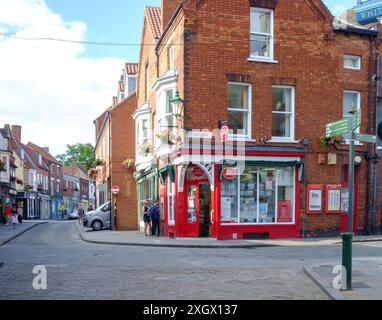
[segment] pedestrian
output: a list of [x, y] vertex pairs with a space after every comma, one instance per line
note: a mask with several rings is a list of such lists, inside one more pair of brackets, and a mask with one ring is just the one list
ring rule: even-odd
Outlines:
[[17, 222], [18, 224], [17, 214], [17, 210], [16, 212], [12, 212], [11, 219], [11, 221], [10, 219], [12, 226], [13, 224], [13, 229], [17, 228], [16, 227]]
[[158, 238], [160, 235], [160, 228], [159, 230], [160, 224], [160, 217], [159, 204], [159, 200], [156, 200], [153, 205], [149, 208], [148, 214], [150, 218], [151, 222], [151, 227], [152, 231], [151, 235], [154, 236], [156, 235]]
[[78, 208], [78, 212], [79, 224], [82, 224], [83, 223], [84, 211], [81, 204], [79, 204]]
[[23, 214], [23, 208], [20, 206], [18, 206], [17, 211], [17, 215], [18, 221], [21, 225], [22, 224]]
[[9, 204], [7, 204], [4, 211], [5, 215], [6, 226], [7, 225], [9, 225], [10, 218], [12, 210]]
[[88, 212], [93, 211], [94, 211], [94, 210], [91, 204], [90, 204], [88, 208]]
[[146, 200], [144, 201], [143, 202], [142, 212], [143, 214], [144, 227], [145, 237], [152, 235], [151, 234], [151, 221], [148, 213], [149, 207], [148, 208], [148, 203]]

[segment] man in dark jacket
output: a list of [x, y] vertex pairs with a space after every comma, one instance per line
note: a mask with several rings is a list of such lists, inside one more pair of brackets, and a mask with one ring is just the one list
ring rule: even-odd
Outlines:
[[159, 200], [156, 200], [153, 205], [149, 208], [148, 213], [149, 216], [152, 224], [152, 229], [151, 227], [152, 232], [152, 236], [156, 235], [158, 238], [160, 234], [160, 215], [159, 204]]

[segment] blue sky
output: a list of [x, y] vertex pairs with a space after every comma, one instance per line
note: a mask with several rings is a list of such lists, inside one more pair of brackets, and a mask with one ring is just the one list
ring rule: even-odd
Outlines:
[[[62, 16], [65, 21], [75, 21], [77, 20], [85, 22], [88, 28], [87, 36], [87, 40], [96, 41], [118, 42], [127, 43], [138, 44], [140, 41], [143, 18], [143, 10], [145, 6], [160, 6], [160, 0], [67, 0], [46, 0], [48, 7]], [[115, 57], [124, 59], [130, 61], [137, 61], [139, 53], [139, 47], [110, 47], [88, 46], [86, 51], [82, 55], [90, 57]], [[336, 10], [336, 6], [350, 7], [356, 4], [356, 0], [324, 0], [324, 3], [332, 10]]]

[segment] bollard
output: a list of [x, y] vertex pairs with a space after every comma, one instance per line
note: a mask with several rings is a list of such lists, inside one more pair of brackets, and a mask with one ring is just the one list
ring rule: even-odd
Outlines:
[[343, 233], [341, 235], [343, 242], [342, 260], [342, 264], [346, 271], [346, 290], [352, 290], [352, 249], [353, 233]]

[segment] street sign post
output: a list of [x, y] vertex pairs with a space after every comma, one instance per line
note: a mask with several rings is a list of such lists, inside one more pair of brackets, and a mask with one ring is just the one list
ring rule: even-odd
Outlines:
[[346, 271], [346, 290], [352, 290], [352, 243], [354, 235], [353, 228], [354, 204], [354, 183], [355, 141], [358, 141], [370, 143], [376, 143], [378, 139], [374, 136], [365, 134], [359, 134], [355, 132], [361, 126], [361, 110], [356, 111], [352, 110], [349, 115], [341, 120], [331, 123], [326, 126], [326, 137], [329, 138], [341, 135], [349, 140], [349, 189], [348, 224], [348, 232], [341, 235], [343, 240], [342, 260], [342, 264]]

